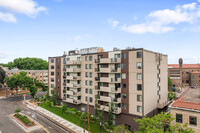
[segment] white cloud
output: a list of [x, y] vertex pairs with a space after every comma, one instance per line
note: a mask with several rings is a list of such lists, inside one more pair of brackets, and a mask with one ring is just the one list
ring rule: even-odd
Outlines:
[[16, 19], [12, 14], [8, 13], [4, 13], [0, 12], [0, 20], [6, 22], [10, 22], [15, 23], [18, 21]]
[[43, 11], [44, 12], [48, 11], [47, 10], [46, 8], [42, 6], [38, 6], [37, 2], [36, 2], [32, 0], [0, 0], [0, 7], [2, 7], [10, 11], [11, 11], [27, 15], [28, 16], [35, 17], [38, 13]]
[[200, 0], [197, 1], [200, 2]]
[[73, 38], [73, 41], [79, 41], [85, 38], [89, 38], [93, 36], [90, 34], [85, 34], [83, 35], [78, 35]]
[[144, 24], [140, 24], [128, 26], [124, 25], [122, 28], [122, 30], [126, 31], [130, 33], [137, 34], [141, 34], [149, 32], [154, 33], [164, 33], [175, 30], [171, 27], [165, 26], [163, 26], [158, 23], [154, 22], [155, 23]]
[[112, 28], [114, 28], [118, 26], [119, 23], [120, 22], [112, 19], [110, 19], [109, 18], [108, 23], [112, 25]]
[[200, 5], [197, 5], [197, 3], [188, 3], [190, 4], [185, 4], [181, 6], [178, 5], [174, 10], [168, 9], [154, 11], [149, 13], [148, 17], [148, 21], [144, 23], [139, 24], [135, 24], [128, 26], [124, 25], [122, 28], [122, 30], [135, 34], [140, 34], [148, 32], [155, 33], [165, 33], [171, 31], [172, 31], [175, 29], [171, 26], [169, 25], [174, 24], [176, 25], [180, 23], [188, 23], [190, 24], [196, 22], [200, 17]]

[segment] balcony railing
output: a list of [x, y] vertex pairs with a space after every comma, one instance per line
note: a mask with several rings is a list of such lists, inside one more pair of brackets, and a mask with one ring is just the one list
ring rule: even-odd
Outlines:
[[102, 63], [121, 63], [121, 58], [101, 58], [99, 61], [100, 65]]
[[66, 64], [68, 65], [72, 65], [81, 64], [81, 61], [73, 60], [71, 61], [67, 61]]

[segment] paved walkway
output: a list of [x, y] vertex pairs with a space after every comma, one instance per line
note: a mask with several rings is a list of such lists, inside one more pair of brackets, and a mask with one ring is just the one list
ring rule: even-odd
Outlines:
[[[33, 104], [28, 102], [28, 103], [27, 107], [38, 112], [43, 115], [44, 115], [57, 123], [63, 127], [66, 127], [64, 128], [68, 129], [73, 132], [78, 133], [84, 133], [84, 129], [64, 119], [45, 109], [38, 106], [34, 105]], [[88, 133], [86, 130], [85, 133]]]

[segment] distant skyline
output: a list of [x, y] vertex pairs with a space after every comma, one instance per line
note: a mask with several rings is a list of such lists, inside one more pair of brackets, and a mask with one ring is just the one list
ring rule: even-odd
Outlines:
[[109, 51], [116, 47], [124, 50], [127, 47], [143, 48], [149, 50], [162, 53], [168, 55], [168, 62], [171, 64], [177, 64], [180, 57], [183, 58], [184, 64], [195, 63], [200, 63], [200, 8], [200, 0], [169, 0], [165, 1], [155, 0], [142, 0], [138, 1], [134, 0], [55, 0], [47, 0], [43, 1], [35, 0], [12, 0], [0, 0], [0, 63], [6, 63], [12, 61], [16, 58], [33, 57], [41, 58], [46, 60], [52, 56], [58, 56], [62, 55], [64, 51], [98, 46], [103, 47], [105, 51]]

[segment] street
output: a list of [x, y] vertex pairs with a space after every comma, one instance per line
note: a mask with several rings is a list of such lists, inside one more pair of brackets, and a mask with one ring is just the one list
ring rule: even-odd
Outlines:
[[[1, 99], [0, 102], [0, 133], [24, 133], [24, 131], [11, 120], [9, 119], [8, 115], [13, 114], [16, 108], [20, 108], [22, 113], [23, 113], [31, 117], [34, 115], [36, 116], [32, 119], [34, 119], [42, 125], [45, 129], [51, 133], [65, 133], [66, 131], [61, 128], [47, 119], [31, 110], [22, 105], [23, 96], [16, 96], [18, 97], [13, 97], [5, 99]], [[45, 133], [45, 131], [44, 130], [41, 130], [32, 132], [33, 133]], [[37, 93], [37, 96], [43, 95], [44, 93], [45, 92], [41, 92]], [[26, 99], [30, 99], [31, 98], [28, 94]]]

